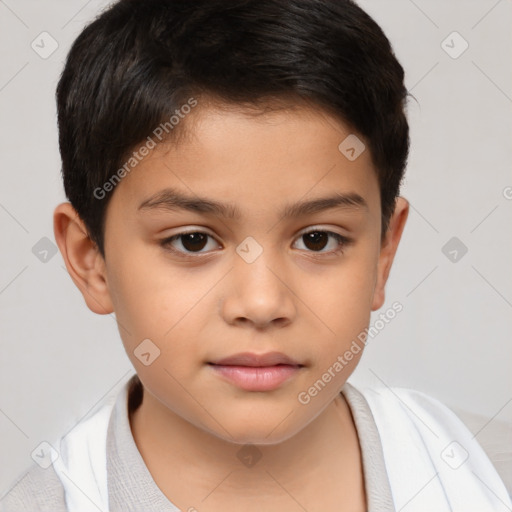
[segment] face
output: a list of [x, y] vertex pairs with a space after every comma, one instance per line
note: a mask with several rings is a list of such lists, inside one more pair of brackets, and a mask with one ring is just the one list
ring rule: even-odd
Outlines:
[[[105, 293], [115, 312], [125, 349], [149, 396], [167, 412], [180, 417], [198, 428], [235, 443], [273, 444], [290, 438], [319, 416], [337, 394], [359, 361], [362, 349], [341, 367], [335, 364], [369, 324], [371, 310], [382, 306], [383, 275], [380, 238], [381, 208], [377, 178], [368, 149], [351, 161], [337, 147], [351, 132], [329, 115], [304, 109], [282, 111], [251, 117], [239, 111], [208, 108], [194, 111], [187, 120], [190, 135], [175, 145], [157, 147], [117, 184], [107, 210], [105, 233]], [[244, 353], [259, 357], [278, 352], [268, 359], [235, 359], [221, 365], [221, 360]], [[321, 379], [316, 394], [307, 392]]]

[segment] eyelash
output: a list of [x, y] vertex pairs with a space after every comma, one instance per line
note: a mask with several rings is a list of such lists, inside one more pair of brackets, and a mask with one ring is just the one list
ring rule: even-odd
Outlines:
[[[211, 238], [214, 238], [211, 234], [197, 230], [191, 230], [182, 232], [162, 240], [161, 240], [160, 244], [164, 249], [180, 256], [185, 259], [196, 260], [204, 255], [209, 253], [202, 253], [184, 252], [176, 249], [171, 246], [172, 242], [178, 239], [182, 236], [190, 234], [203, 234]], [[337, 233], [331, 231], [319, 229], [312, 229], [299, 235], [298, 239], [306, 235], [313, 233], [324, 233], [330, 235], [337, 240], [338, 244], [337, 248], [333, 250], [325, 252], [306, 251], [317, 255], [336, 254], [334, 255], [343, 254], [345, 247], [349, 245], [352, 241], [351, 239]]]

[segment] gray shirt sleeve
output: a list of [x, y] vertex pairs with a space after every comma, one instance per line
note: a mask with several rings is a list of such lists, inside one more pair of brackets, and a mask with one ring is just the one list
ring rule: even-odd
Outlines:
[[107, 468], [110, 512], [180, 512], [179, 508], [168, 499], [154, 481], [136, 445], [131, 431], [130, 420], [130, 401], [130, 397], [136, 394], [135, 384], [137, 380], [134, 375], [120, 394], [114, 407], [108, 429], [107, 442]]
[[62, 484], [52, 465], [45, 469], [34, 463], [14, 484], [0, 500], [0, 512], [67, 512]]

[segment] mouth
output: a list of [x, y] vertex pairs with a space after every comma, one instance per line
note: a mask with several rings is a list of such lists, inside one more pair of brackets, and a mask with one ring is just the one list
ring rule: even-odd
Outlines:
[[296, 376], [304, 365], [290, 358], [284, 354], [276, 352], [263, 354], [243, 353], [218, 360], [214, 362], [208, 362], [208, 364], [218, 376], [244, 390], [249, 391], [270, 391], [278, 388], [287, 381]]

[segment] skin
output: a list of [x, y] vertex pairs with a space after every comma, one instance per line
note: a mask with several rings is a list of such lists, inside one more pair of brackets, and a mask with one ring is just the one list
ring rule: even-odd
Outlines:
[[[151, 474], [163, 493], [182, 510], [233, 511], [366, 510], [360, 447], [352, 415], [340, 390], [357, 365], [363, 349], [307, 404], [300, 403], [297, 395], [311, 387], [369, 324], [371, 312], [383, 306], [385, 286], [410, 208], [407, 200], [399, 196], [385, 239], [381, 244], [381, 207], [378, 183], [369, 149], [350, 162], [337, 147], [352, 131], [324, 112], [303, 107], [251, 116], [238, 109], [198, 105], [186, 119], [188, 135], [175, 144], [160, 145], [117, 185], [107, 208], [104, 260], [87, 235], [86, 227], [68, 202], [60, 204], [54, 211], [54, 234], [69, 273], [91, 310], [99, 314], [115, 313], [124, 347], [143, 384], [144, 401], [130, 419], [135, 442]], [[277, 390], [262, 392], [245, 391], [219, 377], [206, 362], [243, 352], [263, 353], [279, 350], [305, 366]], [[236, 205], [243, 215], [237, 220], [180, 210], [137, 211], [140, 203], [169, 185], [187, 194]], [[335, 209], [283, 220], [278, 215], [284, 205], [330, 195], [335, 191], [359, 193], [369, 207]], [[186, 259], [159, 245], [164, 239], [189, 229], [212, 235], [193, 253], [182, 236], [170, 245], [190, 257]], [[301, 234], [313, 227], [318, 231], [331, 231], [352, 239], [338, 254], [336, 238], [329, 236], [321, 246], [308, 243]], [[160, 355], [147, 367], [133, 354], [138, 345], [147, 337], [160, 349]], [[250, 264], [236, 252], [236, 248], [250, 235], [264, 251]], [[244, 466], [236, 454], [245, 443], [262, 457], [251, 467]]]

